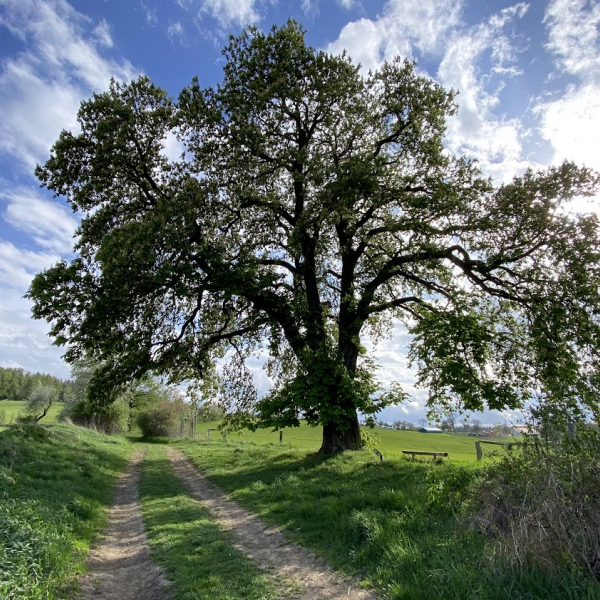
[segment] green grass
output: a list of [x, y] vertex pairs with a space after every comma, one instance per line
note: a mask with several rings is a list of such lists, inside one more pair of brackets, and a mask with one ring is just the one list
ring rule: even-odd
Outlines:
[[[366, 429], [368, 433], [380, 435], [380, 442], [376, 443], [376, 447], [386, 458], [402, 456], [402, 450], [410, 450], [448, 452], [453, 461], [470, 462], [476, 461], [475, 442], [478, 438], [462, 434], [425, 434], [414, 431], [402, 431], [383, 429]], [[322, 429], [318, 427], [311, 427], [302, 422], [300, 427], [283, 429], [283, 443], [284, 447], [317, 451], [321, 444]], [[279, 433], [264, 429], [253, 432], [245, 430], [241, 433], [229, 433], [226, 439], [232, 442], [243, 442], [257, 444], [279, 444]], [[216, 430], [219, 422], [199, 424], [197, 430], [199, 439], [206, 441], [206, 430], [211, 429], [211, 442], [222, 442], [222, 434]], [[500, 446], [483, 445], [483, 451], [484, 456], [503, 451]], [[494, 441], [516, 441], [511, 437], [505, 438], [493, 438]]]
[[204, 443], [182, 440], [174, 444], [192, 458], [216, 484], [232, 494], [234, 498], [269, 522], [286, 530], [298, 541], [324, 556], [332, 565], [345, 572], [360, 575], [365, 583], [372, 584], [385, 598], [406, 600], [413, 599], [497, 600], [514, 599], [590, 599], [600, 597], [598, 584], [563, 573], [547, 573], [501, 566], [491, 558], [492, 546], [485, 537], [454, 516], [452, 507], [459, 507], [466, 484], [474, 475], [476, 466], [392, 458], [381, 463], [370, 453], [348, 453], [326, 458], [300, 450], [245, 444]]
[[206, 598], [217, 600], [234, 600], [238, 599], [263, 600], [278, 597], [273, 579], [266, 576], [252, 563], [232, 546], [200, 503], [191, 498], [179, 480], [172, 471], [163, 447], [151, 444], [143, 464], [141, 491], [142, 509], [154, 561], [165, 568], [168, 578], [172, 581], [171, 594], [175, 600], [190, 600]]
[[77, 574], [82, 572], [90, 542], [105, 524], [105, 507], [112, 502], [114, 485], [118, 475], [124, 468], [132, 446], [122, 438], [105, 436], [85, 429], [65, 425], [47, 426], [26, 425], [12, 428], [0, 433], [0, 598], [8, 600], [46, 600], [73, 597]]
[[[26, 413], [26, 401], [20, 401], [0, 400], [0, 428], [3, 428], [7, 425], [15, 423], [20, 415], [24, 417]], [[63, 405], [62, 403], [58, 403], [51, 406], [48, 414], [39, 423], [48, 424], [55, 423], [60, 412], [61, 412]]]

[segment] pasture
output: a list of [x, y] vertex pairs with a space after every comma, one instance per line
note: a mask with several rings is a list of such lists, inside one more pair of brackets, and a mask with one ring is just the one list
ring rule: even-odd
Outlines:
[[[472, 462], [476, 460], [475, 441], [479, 439], [496, 441], [515, 442], [513, 437], [497, 438], [481, 438], [460, 434], [445, 433], [439, 434], [426, 434], [415, 431], [402, 431], [376, 428], [365, 430], [370, 434], [379, 435], [379, 440], [375, 445], [385, 458], [401, 457], [403, 450], [438, 452], [448, 452], [451, 460], [461, 462]], [[302, 422], [299, 428], [284, 428], [282, 437], [283, 447], [317, 452], [321, 444], [321, 428], [311, 427]], [[279, 445], [279, 432], [266, 429], [254, 431], [245, 430], [239, 433], [228, 433], [227, 441], [263, 445]], [[207, 441], [206, 431], [210, 429], [210, 440], [215, 443], [223, 440], [222, 433], [216, 429], [220, 423], [216, 422], [197, 424], [197, 439]], [[483, 457], [503, 451], [501, 447], [483, 444]]]
[[[26, 405], [25, 401], [0, 400], [0, 429], [16, 422], [18, 417], [27, 415]], [[41, 421], [41, 423], [46, 424], [56, 423], [58, 415], [59, 415], [62, 409], [62, 403], [57, 403], [52, 406], [48, 414]]]

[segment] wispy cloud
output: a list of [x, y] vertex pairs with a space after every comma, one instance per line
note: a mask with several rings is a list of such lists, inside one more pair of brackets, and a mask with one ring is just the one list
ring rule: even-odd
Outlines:
[[[249, 24], [254, 24], [261, 20], [262, 16], [259, 10], [259, 6], [265, 4], [265, 0], [200, 0], [199, 7], [200, 14], [208, 15], [217, 21], [222, 28], [226, 29], [233, 26], [243, 27]], [[181, 0], [176, 1], [181, 5]], [[189, 6], [192, 3], [185, 3]]]
[[8, 205], [3, 218], [16, 229], [29, 235], [39, 246], [48, 250], [62, 254], [71, 253], [73, 245], [73, 236], [78, 223], [66, 208], [51, 200], [40, 197], [39, 192], [28, 188], [19, 187], [15, 189], [0, 189], [0, 198], [7, 200]]
[[167, 29], [167, 35], [173, 44], [176, 40], [182, 43], [185, 38], [185, 30], [183, 25], [179, 22], [174, 22], [169, 25]]
[[146, 24], [150, 27], [156, 27], [158, 24], [158, 11], [155, 6], [151, 6], [147, 4], [142, 0], [140, 0], [140, 6], [144, 15], [145, 20]]
[[547, 47], [555, 56], [557, 65], [560, 69], [570, 74], [582, 76], [586, 78], [600, 76], [599, 30], [600, 26], [600, 5], [597, 1], [579, 0], [551, 0], [546, 10], [544, 21], [547, 27], [548, 36]]
[[3, 63], [0, 73], [0, 152], [18, 158], [24, 169], [31, 171], [35, 163], [43, 159], [63, 128], [76, 129], [75, 117], [80, 101], [94, 91], [106, 89], [111, 77], [127, 81], [139, 74], [130, 63], [122, 60], [117, 61], [103, 55], [101, 51], [113, 45], [108, 25], [104, 20], [95, 26], [90, 19], [79, 13], [63, 0], [2, 0], [3, 11], [0, 17], [0, 24], [25, 43], [28, 49]]
[[[481, 168], [489, 175], [500, 181], [509, 179], [532, 164], [523, 158], [522, 141], [527, 132], [521, 117], [517, 118], [508, 118], [496, 115], [495, 110], [500, 104], [499, 96], [508, 80], [522, 74], [514, 38], [510, 31], [514, 23], [525, 15], [528, 6], [523, 3], [519, 3], [496, 14], [477, 26], [455, 33], [447, 45], [436, 76], [446, 88], [458, 90], [459, 112], [448, 123], [447, 145], [453, 153], [478, 159]], [[482, 58], [485, 54], [489, 55], [484, 68]]]
[[549, 141], [554, 151], [554, 163], [569, 159], [600, 170], [600, 156], [598, 149], [600, 138], [600, 3], [581, 0], [553, 0], [548, 4], [544, 21], [547, 33], [547, 48], [553, 53], [558, 70], [575, 78], [575, 82], [560, 93], [539, 100], [534, 109], [540, 118], [540, 134]]

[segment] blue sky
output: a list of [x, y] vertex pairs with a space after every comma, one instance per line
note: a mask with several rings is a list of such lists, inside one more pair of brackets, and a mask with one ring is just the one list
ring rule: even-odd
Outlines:
[[[417, 60], [419, 69], [449, 88], [458, 89], [459, 112], [449, 123], [446, 145], [450, 151], [478, 158], [483, 171], [501, 183], [530, 167], [539, 168], [567, 158], [600, 170], [600, 0], [539, 0], [518, 3], [495, 0], [128, 0], [0, 0], [0, 364], [67, 377], [69, 370], [46, 334], [48, 325], [30, 320], [30, 304], [22, 298], [33, 275], [69, 254], [77, 218], [60, 199], [54, 199], [39, 188], [32, 172], [36, 163], [44, 162], [61, 129], [77, 130], [76, 114], [80, 101], [106, 88], [111, 77], [125, 81], [144, 73], [174, 96], [197, 75], [204, 86], [219, 83], [223, 61], [220, 51], [230, 33], [237, 34], [249, 23], [265, 30], [292, 17], [304, 25], [310, 45], [336, 53], [346, 50], [366, 71], [399, 54]], [[403, 407], [386, 409], [384, 419], [423, 417], [425, 392], [415, 389], [405, 358], [407, 335], [397, 326], [393, 337], [376, 348], [384, 381], [402, 380], [412, 397]], [[575, 204], [577, 210], [598, 210], [596, 202]], [[255, 375], [260, 390], [269, 384], [258, 368]], [[485, 414], [486, 423], [502, 419], [501, 414]]]

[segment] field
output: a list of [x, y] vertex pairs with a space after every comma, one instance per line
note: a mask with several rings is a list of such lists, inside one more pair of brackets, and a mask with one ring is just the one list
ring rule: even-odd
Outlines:
[[[367, 429], [367, 433], [379, 435], [380, 441], [374, 444], [385, 458], [402, 456], [402, 450], [412, 450], [438, 452], [448, 452], [451, 460], [461, 462], [471, 462], [476, 460], [475, 441], [479, 439], [486, 440], [512, 442], [516, 441], [513, 437], [499, 438], [477, 438], [462, 434], [425, 434], [414, 431], [401, 431], [376, 428], [378, 429]], [[321, 444], [321, 429], [307, 426], [303, 422], [300, 427], [284, 429], [282, 440], [284, 447], [313, 451], [317, 451]], [[262, 445], [274, 444], [279, 446], [279, 432], [274, 432], [270, 430], [259, 430], [254, 432], [245, 430], [241, 433], [229, 433], [227, 439], [231, 441]], [[211, 430], [210, 441], [222, 441], [222, 434], [216, 429], [218, 422], [198, 424], [197, 433], [198, 440], [206, 440], [206, 430]], [[503, 451], [499, 446], [487, 446], [483, 444], [483, 456]]]
[[[20, 401], [0, 400], [0, 430], [7, 425], [16, 422], [17, 418], [26, 414], [26, 402]], [[62, 409], [62, 404], [58, 403], [53, 405], [50, 409], [49, 413], [42, 419], [41, 423], [48, 424], [55, 423], [58, 415]], [[5, 418], [1, 418], [3, 414]]]

